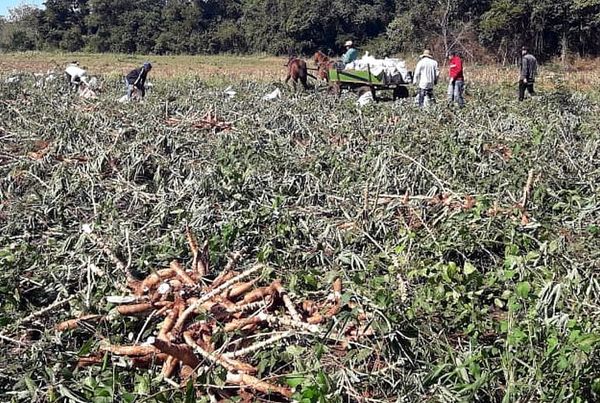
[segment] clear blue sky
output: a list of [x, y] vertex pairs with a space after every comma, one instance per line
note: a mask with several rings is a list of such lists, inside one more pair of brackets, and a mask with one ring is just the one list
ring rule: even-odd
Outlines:
[[34, 5], [41, 6], [44, 1], [45, 0], [0, 0], [0, 16], [8, 16], [8, 9], [18, 6], [22, 4], [29, 4]]

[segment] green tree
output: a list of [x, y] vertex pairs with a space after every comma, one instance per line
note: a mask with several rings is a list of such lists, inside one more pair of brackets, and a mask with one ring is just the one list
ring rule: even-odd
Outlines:
[[199, 51], [201, 46], [201, 32], [200, 24], [202, 17], [202, 9], [199, 3], [180, 0], [168, 1], [166, 5], [162, 10], [161, 17], [161, 28], [155, 44], [154, 51], [158, 53], [195, 53]]
[[455, 48], [462, 50], [468, 55], [492, 53], [505, 62], [516, 59], [521, 44], [528, 43], [541, 58], [577, 51], [580, 55], [598, 55], [600, 51], [600, 0], [314, 0], [310, 2], [295, 0], [150, 0], [134, 3], [123, 0], [46, 0], [44, 10], [15, 9], [12, 16], [0, 26], [0, 45], [5, 49], [57, 48], [71, 51], [83, 49], [102, 52], [178, 53], [261, 52], [286, 55], [290, 50], [300, 54], [308, 54], [320, 48], [330, 54], [340, 54], [345, 40], [352, 39], [362, 48], [380, 56], [417, 51], [430, 46], [438, 55]]
[[600, 51], [600, 0], [574, 0], [569, 3], [569, 13], [570, 19], [568, 24], [569, 28], [565, 30], [573, 43], [577, 44], [577, 49], [580, 55], [591, 54], [598, 54]]
[[132, 53], [137, 52], [150, 52], [154, 47], [162, 25], [161, 12], [165, 2], [161, 0], [147, 0], [143, 2], [134, 3], [123, 0], [89, 0], [89, 13], [85, 19], [89, 34], [87, 41], [88, 49], [102, 52], [107, 51]]
[[490, 9], [483, 14], [479, 27], [481, 31], [481, 38], [482, 42], [498, 55], [505, 64], [511, 57], [515, 57], [520, 48], [519, 45], [526, 42], [528, 38], [528, 25], [530, 12], [529, 5], [527, 0], [495, 0], [491, 5]]
[[45, 3], [45, 10], [40, 14], [38, 23], [40, 35], [44, 38], [44, 47], [54, 48], [58, 48], [71, 51], [79, 50], [83, 47], [86, 30], [85, 18], [88, 13], [88, 0], [47, 0]]
[[38, 22], [42, 11], [35, 7], [27, 5], [22, 5], [9, 10], [9, 15], [7, 19], [3, 19], [0, 25], [0, 50], [7, 51], [17, 51], [34, 50], [39, 46], [40, 38], [38, 27]]

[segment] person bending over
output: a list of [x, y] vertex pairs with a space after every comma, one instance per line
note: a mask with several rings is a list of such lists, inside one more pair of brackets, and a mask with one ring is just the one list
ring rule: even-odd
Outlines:
[[151, 63], [145, 62], [140, 68], [132, 70], [126, 77], [125, 79], [127, 87], [127, 96], [130, 100], [134, 89], [139, 91], [142, 98], [145, 97], [145, 84], [147, 77], [148, 73], [151, 71], [152, 67]]
[[69, 85], [72, 89], [79, 90], [80, 84], [88, 84], [88, 79], [86, 70], [80, 67], [78, 62], [72, 62], [66, 67], [65, 72], [65, 76]]

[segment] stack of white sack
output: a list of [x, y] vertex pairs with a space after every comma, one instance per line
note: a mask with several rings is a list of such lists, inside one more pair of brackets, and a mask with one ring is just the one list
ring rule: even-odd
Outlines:
[[405, 61], [395, 58], [376, 59], [375, 57], [371, 56], [367, 53], [360, 59], [355, 60], [354, 62], [350, 63], [345, 66], [345, 70], [351, 70], [366, 71], [370, 69], [372, 75], [379, 77], [384, 73], [389, 78], [393, 78], [399, 75], [402, 77], [403, 81], [408, 82], [410, 81], [409, 74]]

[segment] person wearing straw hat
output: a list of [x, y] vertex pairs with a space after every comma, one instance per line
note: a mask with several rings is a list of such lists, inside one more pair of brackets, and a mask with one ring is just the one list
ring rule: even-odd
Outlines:
[[346, 65], [354, 61], [358, 58], [358, 51], [354, 46], [353, 41], [349, 40], [347, 41], [346, 41], [344, 45], [346, 49], [346, 51], [342, 57], [342, 62]]
[[433, 89], [436, 84], [437, 84], [439, 76], [439, 69], [438, 62], [433, 59], [430, 51], [427, 48], [420, 57], [420, 59], [416, 66], [413, 79], [413, 83], [418, 86], [418, 99], [419, 107], [423, 107], [426, 95], [428, 97], [431, 103], [435, 103], [435, 99]]
[[141, 68], [132, 70], [125, 78], [127, 89], [127, 98], [131, 100], [132, 93], [135, 87], [141, 94], [142, 99], [145, 95], [145, 83], [147, 78], [147, 74], [151, 71], [152, 67], [151, 62], [145, 62]]

